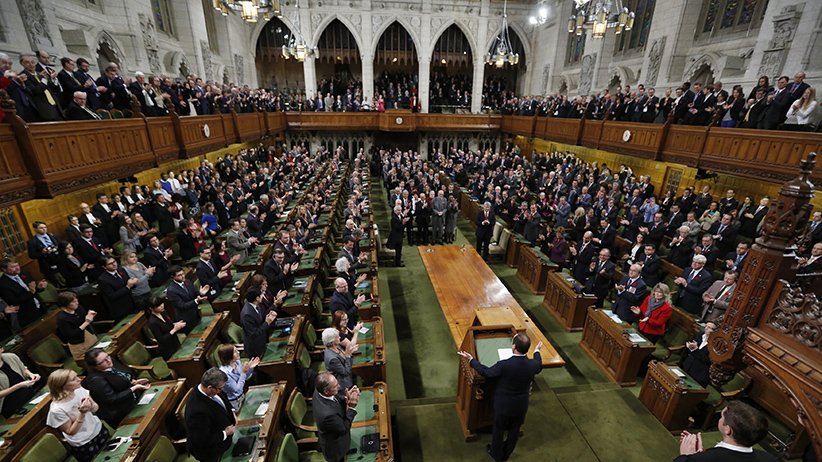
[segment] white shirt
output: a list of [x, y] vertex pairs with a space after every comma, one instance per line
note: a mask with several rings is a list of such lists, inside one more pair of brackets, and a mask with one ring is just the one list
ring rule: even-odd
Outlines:
[[[81, 387], [74, 391], [74, 396], [70, 400], [60, 401], [52, 401], [49, 408], [46, 424], [53, 428], [58, 428], [72, 419], [76, 419], [80, 417], [79, 405], [82, 399], [89, 396], [89, 391]], [[99, 418], [91, 412], [87, 412], [81, 425], [79, 430], [73, 435], [62, 433], [67, 442], [73, 446], [80, 446], [87, 443], [97, 436], [101, 429], [102, 424]]]
[[725, 448], [730, 450], [739, 452], [744, 453], [753, 453], [753, 447], [747, 447], [739, 446], [724, 442], [725, 441], [721, 441], [714, 446], [720, 448]]

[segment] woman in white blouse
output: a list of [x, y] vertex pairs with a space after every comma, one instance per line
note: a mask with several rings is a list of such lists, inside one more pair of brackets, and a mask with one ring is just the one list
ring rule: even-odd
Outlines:
[[787, 114], [786, 124], [809, 125], [815, 128], [822, 119], [822, 108], [820, 108], [816, 100], [816, 92], [814, 88], [810, 87], [805, 90], [802, 97], [793, 103]]
[[52, 401], [48, 412], [46, 424], [51, 427], [60, 430], [68, 445], [71, 453], [79, 462], [90, 462], [105, 446], [109, 439], [109, 432], [95, 414], [99, 407], [89, 395], [89, 391], [82, 387], [81, 380], [74, 371], [66, 369], [58, 369], [49, 375], [47, 382]]

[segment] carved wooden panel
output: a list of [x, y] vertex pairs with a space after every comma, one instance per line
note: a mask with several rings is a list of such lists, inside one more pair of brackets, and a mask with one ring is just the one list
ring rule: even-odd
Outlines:
[[236, 124], [235, 119], [236, 115], [231, 113], [221, 114], [223, 129], [225, 133], [225, 140], [228, 145], [240, 142], [239, 135]]
[[379, 128], [381, 131], [396, 132], [411, 132], [416, 130], [416, 115], [407, 110], [388, 110], [380, 114], [379, 119]]
[[379, 126], [379, 113], [305, 113], [286, 113], [285, 117], [287, 121], [287, 128], [291, 130], [318, 130], [331, 131], [354, 130], [376, 130]]
[[604, 122], [597, 120], [584, 120], [584, 124], [581, 139], [581, 145], [592, 148], [598, 148]]
[[263, 119], [260, 117], [261, 113], [245, 113], [241, 114], [237, 114], [236, 117], [237, 125], [239, 133], [239, 139], [244, 142], [259, 139], [265, 131], [265, 128], [263, 124]]
[[180, 151], [178, 141], [175, 134], [173, 123], [171, 117], [154, 117], [146, 119], [149, 138], [157, 160], [158, 165], [178, 158]]
[[[754, 137], [752, 131], [743, 129], [712, 128], [708, 133], [700, 163], [705, 168], [731, 170], [737, 174], [761, 179], [786, 180], [794, 177], [796, 170], [795, 166], [811, 152], [822, 152], [822, 133], [801, 133], [782, 131], [757, 130]], [[822, 169], [813, 174], [812, 178], [822, 181]]]
[[653, 159], [659, 150], [664, 126], [659, 124], [649, 124], [625, 122], [605, 121], [603, 125], [599, 143], [599, 148]]
[[273, 134], [283, 132], [287, 129], [287, 125], [285, 113], [279, 112], [265, 112], [266, 122], [266, 127], [268, 134], [273, 135]]
[[223, 117], [220, 115], [211, 115], [207, 116], [187, 117], [180, 118], [180, 125], [182, 141], [182, 146], [185, 152], [186, 157], [192, 157], [202, 153], [221, 148], [226, 146], [226, 134], [223, 122]]
[[16, 140], [11, 126], [7, 124], [0, 124], [0, 207], [4, 207], [33, 198], [34, 194], [34, 182], [24, 161], [23, 155]]
[[548, 140], [560, 142], [568, 144], [577, 144], [578, 140], [577, 137], [582, 119], [548, 118], [542, 118], [539, 120], [545, 120], [543, 131], [540, 132], [538, 127], [535, 131], [540, 136]]
[[529, 116], [504, 116], [503, 130], [504, 132], [516, 135], [521, 135], [527, 137], [532, 137], [534, 134], [535, 117]]
[[701, 151], [707, 135], [707, 128], [681, 125], [670, 125], [668, 132], [662, 151], [661, 160], [684, 164], [695, 168], [699, 162]]
[[465, 131], [480, 132], [499, 131], [502, 117], [500, 116], [477, 114], [475, 115], [469, 114], [445, 115], [436, 114], [415, 114], [417, 130], [454, 131]]

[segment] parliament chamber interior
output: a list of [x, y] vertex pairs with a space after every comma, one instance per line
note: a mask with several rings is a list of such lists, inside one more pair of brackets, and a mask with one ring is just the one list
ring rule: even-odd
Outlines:
[[[794, 0], [394, 0], [138, 0], [0, 0], [0, 462], [353, 461], [582, 461], [822, 460], [822, 201], [814, 189], [822, 180], [817, 155], [822, 147], [822, 33], [822, 3]], [[524, 357], [536, 369], [514, 390], [507, 366]]]

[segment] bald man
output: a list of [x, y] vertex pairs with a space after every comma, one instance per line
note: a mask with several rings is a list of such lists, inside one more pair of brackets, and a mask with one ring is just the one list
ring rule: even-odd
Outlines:
[[87, 93], [80, 91], [75, 91], [71, 102], [65, 110], [64, 115], [67, 120], [100, 120], [101, 118], [99, 115], [89, 109], [86, 104], [87, 102]]
[[337, 311], [341, 310], [346, 312], [348, 316], [348, 325], [349, 329], [353, 328], [356, 324], [358, 319], [358, 310], [361, 304], [366, 301], [366, 296], [362, 293], [355, 299], [349, 291], [348, 282], [343, 278], [337, 278], [335, 281], [335, 290], [331, 297], [330, 308], [332, 315]]

